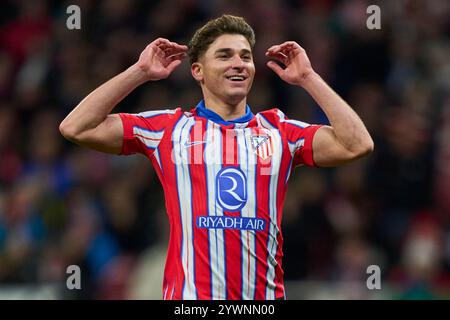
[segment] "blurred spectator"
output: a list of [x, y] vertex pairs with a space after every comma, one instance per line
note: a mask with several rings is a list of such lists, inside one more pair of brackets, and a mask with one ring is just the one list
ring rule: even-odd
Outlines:
[[[366, 268], [371, 264], [380, 265], [383, 277], [383, 298], [450, 298], [450, 94], [449, 2], [445, 0], [392, 1], [380, 3], [382, 30], [367, 30], [366, 23], [368, 1], [194, 1], [186, 0], [152, 1], [132, 0], [74, 1], [5, 1], [0, 12], [0, 291], [3, 284], [27, 284], [56, 283], [65, 289], [66, 267], [76, 263], [82, 270], [82, 291], [61, 290], [61, 298], [116, 299], [154, 299], [162, 297], [161, 288], [168, 232], [162, 188], [148, 160], [142, 157], [117, 157], [83, 149], [64, 140], [58, 130], [59, 123], [81, 99], [97, 86], [129, 66], [148, 43], [161, 36], [186, 44], [200, 23], [224, 13], [242, 15], [254, 26], [257, 41], [254, 54], [257, 73], [248, 101], [254, 112], [273, 107], [281, 108], [289, 117], [312, 123], [326, 123], [326, 118], [306, 93], [281, 81], [265, 67], [264, 49], [287, 40], [297, 40], [307, 51], [316, 70], [354, 107], [375, 139], [375, 152], [369, 157], [351, 165], [333, 169], [298, 168], [292, 171], [283, 220], [285, 285], [295, 287], [296, 281], [323, 281], [334, 288], [333, 295], [324, 292], [309, 297], [362, 299], [373, 298], [365, 288]], [[142, 85], [119, 105], [113, 112], [130, 112], [181, 107], [187, 110], [196, 105], [201, 95], [186, 62], [168, 80]], [[66, 29], [66, 6], [79, 4], [82, 15], [82, 30]]]

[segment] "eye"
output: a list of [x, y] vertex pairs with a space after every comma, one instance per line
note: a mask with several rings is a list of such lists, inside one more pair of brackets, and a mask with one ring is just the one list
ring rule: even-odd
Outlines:
[[249, 55], [246, 55], [241, 58], [246, 61], [249, 61], [253, 58]]

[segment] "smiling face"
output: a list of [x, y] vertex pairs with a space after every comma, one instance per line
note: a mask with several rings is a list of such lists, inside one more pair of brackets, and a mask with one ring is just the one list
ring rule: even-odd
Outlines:
[[232, 105], [240, 102], [245, 99], [249, 92], [255, 75], [255, 68], [251, 48], [249, 42], [243, 35], [237, 34], [224, 34], [215, 39], [204, 54], [200, 57], [199, 61], [192, 64], [191, 68], [192, 74], [197, 81], [201, 84], [203, 95], [223, 102]]

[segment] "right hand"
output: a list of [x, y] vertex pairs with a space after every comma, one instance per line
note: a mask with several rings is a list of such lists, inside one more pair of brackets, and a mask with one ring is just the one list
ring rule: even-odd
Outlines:
[[149, 44], [140, 55], [139, 59], [136, 63], [136, 66], [143, 71], [148, 79], [153, 81], [167, 78], [174, 70], [174, 69], [180, 65], [182, 60], [187, 56], [188, 47], [184, 45], [180, 45], [163, 38], [158, 38]]

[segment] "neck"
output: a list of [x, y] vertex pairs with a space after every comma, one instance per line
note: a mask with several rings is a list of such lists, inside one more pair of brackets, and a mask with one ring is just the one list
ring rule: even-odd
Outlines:
[[217, 113], [220, 117], [226, 121], [233, 120], [241, 117], [246, 114], [246, 97], [235, 103], [226, 102], [216, 97], [212, 96], [204, 95], [205, 107]]

